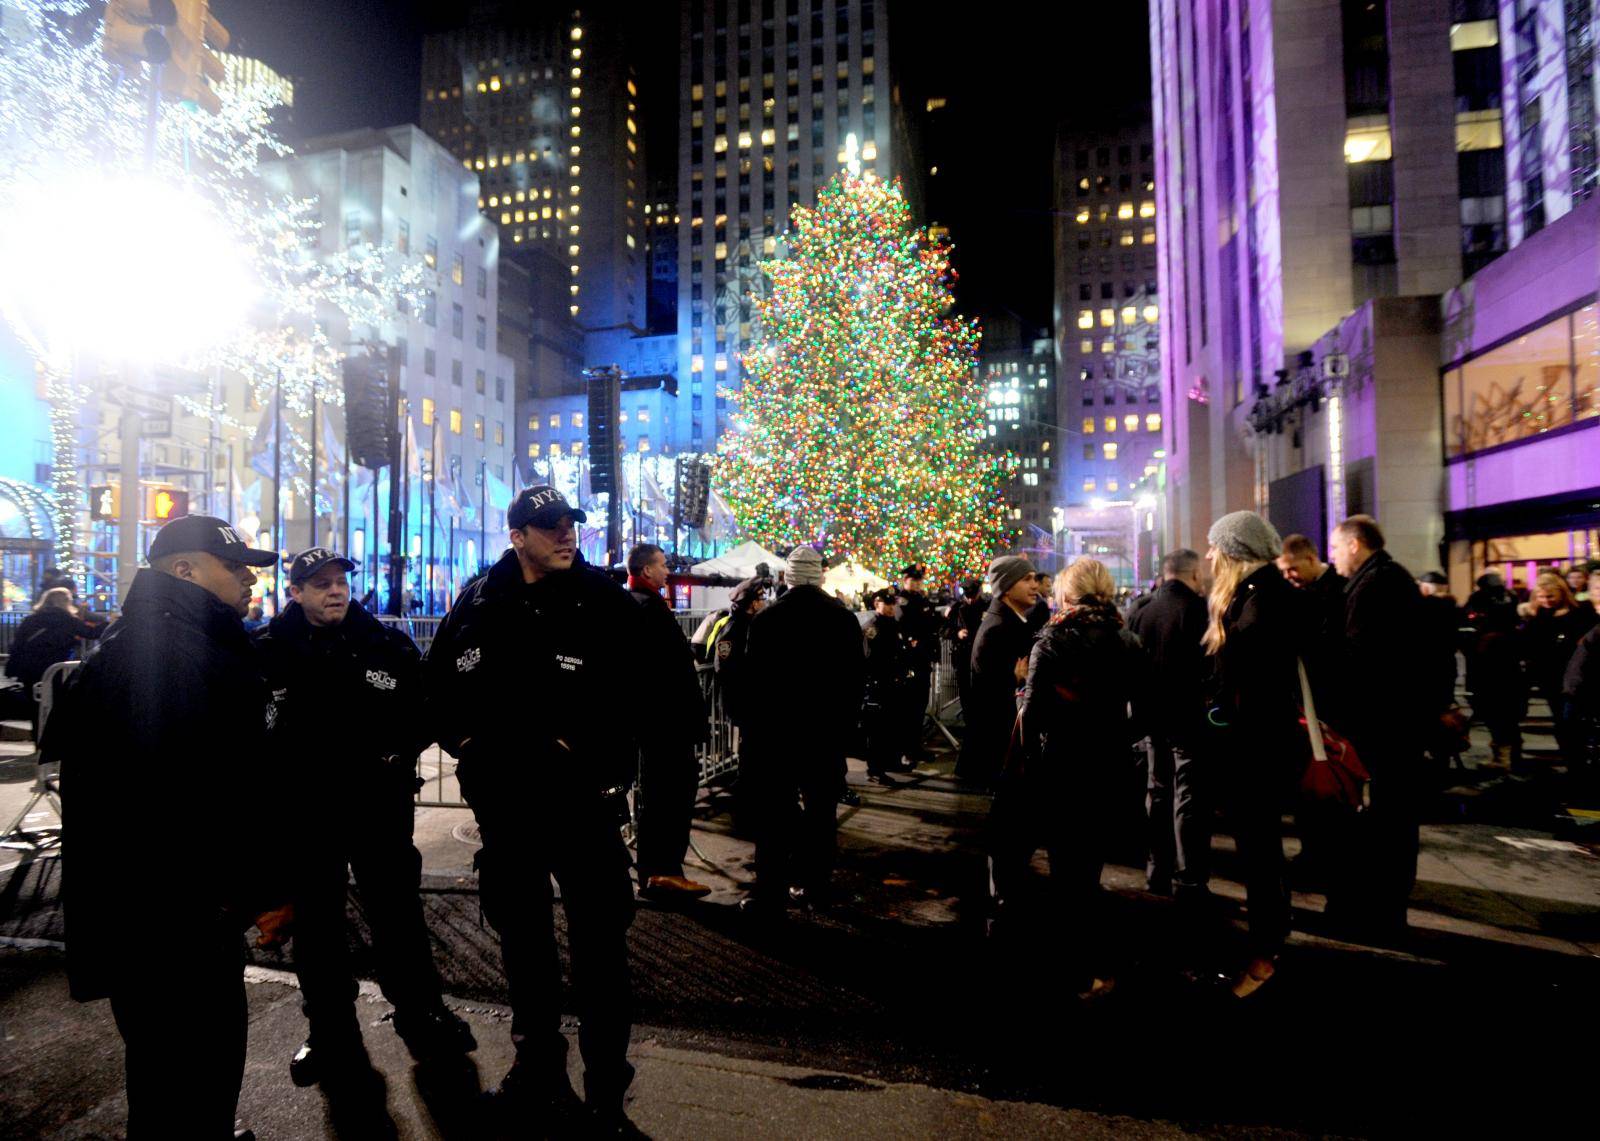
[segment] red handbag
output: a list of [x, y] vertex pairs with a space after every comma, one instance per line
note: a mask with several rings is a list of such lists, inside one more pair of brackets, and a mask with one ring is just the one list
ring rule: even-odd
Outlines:
[[1317, 719], [1314, 698], [1303, 661], [1297, 661], [1304, 713], [1299, 722], [1306, 728], [1312, 756], [1301, 779], [1302, 794], [1311, 801], [1340, 805], [1359, 812], [1368, 806], [1370, 775], [1350, 741]]

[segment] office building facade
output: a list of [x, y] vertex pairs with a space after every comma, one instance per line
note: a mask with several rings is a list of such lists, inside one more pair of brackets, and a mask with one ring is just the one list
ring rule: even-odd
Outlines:
[[809, 204], [845, 162], [847, 138], [855, 136], [861, 169], [886, 179], [914, 170], [895, 122], [904, 118], [890, 77], [888, 0], [687, 0], [682, 15], [678, 220], [679, 406], [678, 442], [691, 451], [709, 451], [730, 425], [731, 407], [719, 391], [742, 383], [740, 355], [755, 337], [752, 294], [761, 287], [760, 261], [778, 254], [793, 206]]
[[1055, 239], [1054, 347], [1059, 383], [1055, 421], [1059, 426], [1058, 501], [1068, 506], [1121, 497], [1154, 472], [1162, 442], [1162, 389], [1159, 383], [1159, 293], [1157, 277], [1155, 168], [1150, 126], [1146, 123], [1099, 132], [1068, 129], [1058, 132], [1055, 168]]
[[977, 370], [984, 393], [988, 439], [993, 449], [1011, 452], [1016, 464], [1004, 493], [1007, 525], [1012, 549], [1036, 557], [1053, 552], [1052, 510], [1055, 505], [1057, 448], [1056, 413], [1056, 376], [1053, 346], [1048, 336], [1035, 336], [1012, 318], [983, 321], [983, 338]]

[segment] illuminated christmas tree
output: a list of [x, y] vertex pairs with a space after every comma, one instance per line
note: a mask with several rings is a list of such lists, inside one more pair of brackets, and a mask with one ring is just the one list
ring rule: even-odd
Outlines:
[[948, 316], [953, 278], [948, 248], [914, 227], [900, 186], [858, 173], [854, 161], [820, 194], [815, 208], [795, 208], [786, 257], [763, 264], [771, 286], [756, 302], [759, 334], [743, 358], [747, 376], [742, 389], [726, 393], [737, 404], [733, 431], [721, 444], [714, 478], [738, 519], [742, 532], [769, 546], [811, 542], [889, 578], [906, 563], [922, 562], [937, 581], [981, 569], [1003, 545], [1001, 490], [1011, 457], [987, 451], [983, 393], [973, 371], [979, 336], [976, 324]]

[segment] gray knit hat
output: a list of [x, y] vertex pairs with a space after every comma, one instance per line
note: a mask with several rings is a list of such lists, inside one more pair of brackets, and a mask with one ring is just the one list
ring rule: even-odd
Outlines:
[[1247, 562], [1272, 561], [1282, 553], [1282, 540], [1275, 528], [1258, 514], [1248, 511], [1237, 511], [1223, 516], [1214, 522], [1208, 533], [1208, 542], [1224, 554], [1236, 560]]
[[788, 556], [788, 568], [787, 579], [793, 586], [811, 585], [820, 586], [824, 579], [824, 565], [820, 554], [814, 549], [808, 546], [800, 546], [791, 550]]
[[988, 569], [988, 577], [991, 593], [997, 597], [1002, 595], [1024, 578], [1032, 576], [1035, 571], [1030, 561], [1020, 556], [1002, 556], [992, 561]]

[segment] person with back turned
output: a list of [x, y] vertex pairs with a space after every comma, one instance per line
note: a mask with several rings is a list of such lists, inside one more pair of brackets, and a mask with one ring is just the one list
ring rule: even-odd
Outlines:
[[[70, 993], [81, 1002], [108, 996], [124, 1046], [130, 1139], [250, 1137], [233, 1129], [245, 1062], [247, 1019], [242, 931], [255, 924], [263, 946], [279, 941], [289, 921], [286, 843], [281, 834], [283, 777], [268, 768], [267, 732], [274, 710], [243, 622], [257, 568], [275, 564], [276, 554], [254, 548], [224, 519], [188, 515], [162, 526], [128, 591], [120, 617], [76, 675], [45, 729], [45, 754], [61, 761], [64, 823], [73, 838], [63, 851], [63, 898]], [[147, 863], [133, 857], [149, 845], [151, 821], [180, 821], [184, 838], [179, 890], [153, 895]]]
[[687, 900], [708, 895], [710, 887], [684, 877], [683, 859], [688, 842], [700, 771], [694, 748], [705, 739], [708, 720], [693, 653], [674, 613], [660, 593], [669, 580], [666, 554], [660, 547], [649, 543], [636, 545], [627, 557], [629, 594], [639, 605], [646, 639], [638, 656], [634, 692], [642, 694], [652, 730], [641, 743], [637, 796], [637, 868], [640, 896], [657, 901]]
[[277, 711], [270, 741], [282, 764], [309, 766], [316, 790], [298, 813], [293, 897], [297, 919], [292, 951], [310, 1036], [289, 1063], [295, 1085], [322, 1083], [325, 1090], [370, 1072], [355, 1006], [358, 990], [350, 962], [346, 905], [351, 870], [371, 932], [377, 977], [385, 997], [395, 1007], [393, 1026], [415, 1058], [425, 1061], [460, 1055], [477, 1047], [467, 1024], [445, 1008], [419, 895], [422, 858], [412, 842], [416, 761], [428, 738], [422, 713], [423, 692], [419, 652], [404, 631], [383, 625], [350, 596], [352, 561], [323, 547], [312, 547], [293, 559], [288, 576], [291, 600], [255, 639]]
[[[627, 818], [626, 791], [635, 774], [642, 727], [618, 705], [635, 681], [637, 647], [644, 641], [640, 608], [610, 576], [582, 561], [575, 529], [587, 516], [549, 485], [521, 490], [506, 512], [511, 549], [460, 593], [424, 658], [433, 734], [458, 761], [457, 778], [479, 826], [482, 845], [475, 859], [483, 914], [499, 934], [512, 1012], [513, 1066], [486, 1101], [505, 1129], [637, 1135], [622, 1107], [634, 1070], [627, 1060], [632, 1005], [625, 936], [635, 908], [621, 829]], [[566, 1075], [567, 1041], [561, 1030], [562, 991], [553, 912], [552, 874], [561, 888], [576, 996], [586, 1104], [579, 1104]]]

